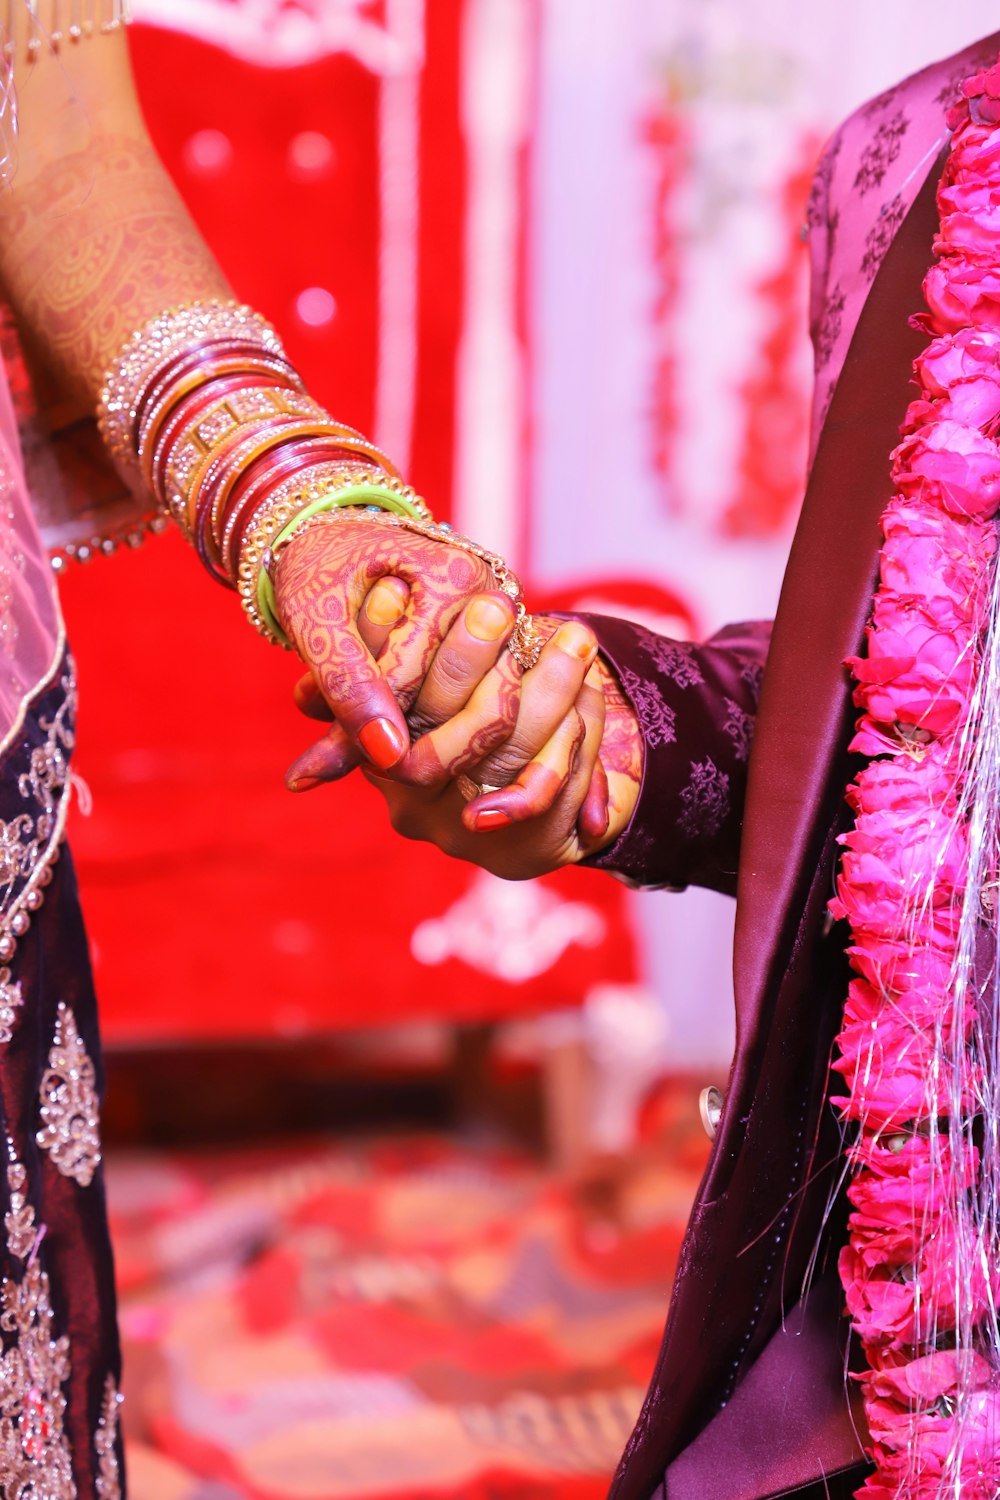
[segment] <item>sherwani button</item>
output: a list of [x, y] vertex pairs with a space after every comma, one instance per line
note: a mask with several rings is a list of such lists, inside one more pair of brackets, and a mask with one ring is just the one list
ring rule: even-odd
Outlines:
[[717, 1086], [708, 1086], [701, 1091], [699, 1098], [699, 1108], [702, 1124], [709, 1138], [714, 1139], [716, 1135], [725, 1101], [725, 1095]]

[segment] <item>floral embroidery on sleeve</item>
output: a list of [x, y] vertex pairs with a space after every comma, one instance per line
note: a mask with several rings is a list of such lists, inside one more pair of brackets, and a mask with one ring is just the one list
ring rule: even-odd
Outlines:
[[655, 748], [674, 743], [676, 739], [676, 711], [667, 704], [658, 685], [654, 682], [640, 678], [634, 671], [626, 669], [621, 672], [621, 682], [639, 720], [644, 740], [647, 745]]
[[746, 761], [749, 755], [755, 718], [731, 698], [725, 698], [727, 717], [723, 725], [723, 731], [733, 740], [736, 757], [739, 761]]
[[890, 167], [897, 159], [902, 148], [902, 140], [909, 126], [908, 116], [901, 110], [897, 110], [891, 117], [880, 124], [871, 140], [862, 152], [853, 185], [862, 196], [882, 183]]
[[681, 643], [649, 633], [644, 635], [643, 646], [646, 654], [657, 669], [681, 688], [703, 685], [704, 677], [691, 651]]
[[690, 780], [680, 795], [682, 809], [678, 822], [680, 829], [692, 839], [700, 834], [711, 837], [718, 833], [730, 809], [730, 780], [728, 775], [720, 770], [709, 756], [704, 761], [692, 763]]
[[883, 205], [878, 218], [866, 236], [864, 254], [861, 264], [861, 270], [869, 281], [873, 280], [906, 214], [907, 206], [901, 194], [897, 193], [890, 201]]

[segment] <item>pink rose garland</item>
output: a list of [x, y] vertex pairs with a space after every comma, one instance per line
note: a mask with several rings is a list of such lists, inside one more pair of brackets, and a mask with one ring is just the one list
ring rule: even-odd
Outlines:
[[996, 1334], [1000, 1252], [995, 1241], [978, 1255], [982, 1166], [976, 1121], [985, 1114], [981, 1039], [985, 1024], [961, 957], [969, 919], [971, 832], [969, 785], [985, 631], [990, 620], [1000, 481], [1000, 63], [966, 81], [948, 122], [955, 135], [938, 194], [940, 228], [924, 289], [928, 312], [915, 320], [933, 339], [914, 365], [920, 393], [909, 408], [891, 470], [897, 492], [883, 515], [880, 578], [864, 656], [850, 660], [860, 717], [852, 748], [872, 758], [847, 792], [856, 822], [846, 835], [832, 913], [850, 922], [853, 969], [835, 1063], [848, 1091], [834, 1102], [852, 1126], [849, 1240], [839, 1259], [847, 1306], [871, 1367], [862, 1379], [875, 1471], [859, 1493], [866, 1500], [914, 1500], [946, 1494], [970, 1500], [994, 1500], [1000, 1492], [1000, 1392]]

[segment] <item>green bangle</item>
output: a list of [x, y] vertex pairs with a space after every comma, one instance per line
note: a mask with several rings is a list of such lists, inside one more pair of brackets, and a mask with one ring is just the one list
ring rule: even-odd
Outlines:
[[[406, 516], [410, 519], [423, 521], [427, 519], [427, 512], [421, 501], [415, 504], [387, 487], [372, 483], [359, 483], [348, 487], [332, 490], [308, 503], [270, 540], [269, 549], [273, 557], [307, 521], [320, 514], [337, 509], [362, 506]], [[284, 645], [291, 645], [277, 619], [273, 581], [267, 567], [261, 566], [258, 577], [256, 594], [258, 610], [268, 630]]]

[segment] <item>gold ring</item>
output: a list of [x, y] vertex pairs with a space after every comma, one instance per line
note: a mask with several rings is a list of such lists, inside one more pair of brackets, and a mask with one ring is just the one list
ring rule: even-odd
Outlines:
[[456, 784], [460, 793], [467, 803], [478, 797], [503, 790], [504, 786], [485, 783], [478, 783], [468, 776], [463, 774], [456, 778]]
[[535, 666], [544, 644], [544, 640], [531, 615], [525, 611], [522, 604], [519, 609], [517, 622], [507, 642], [509, 652], [524, 671], [529, 671]]

